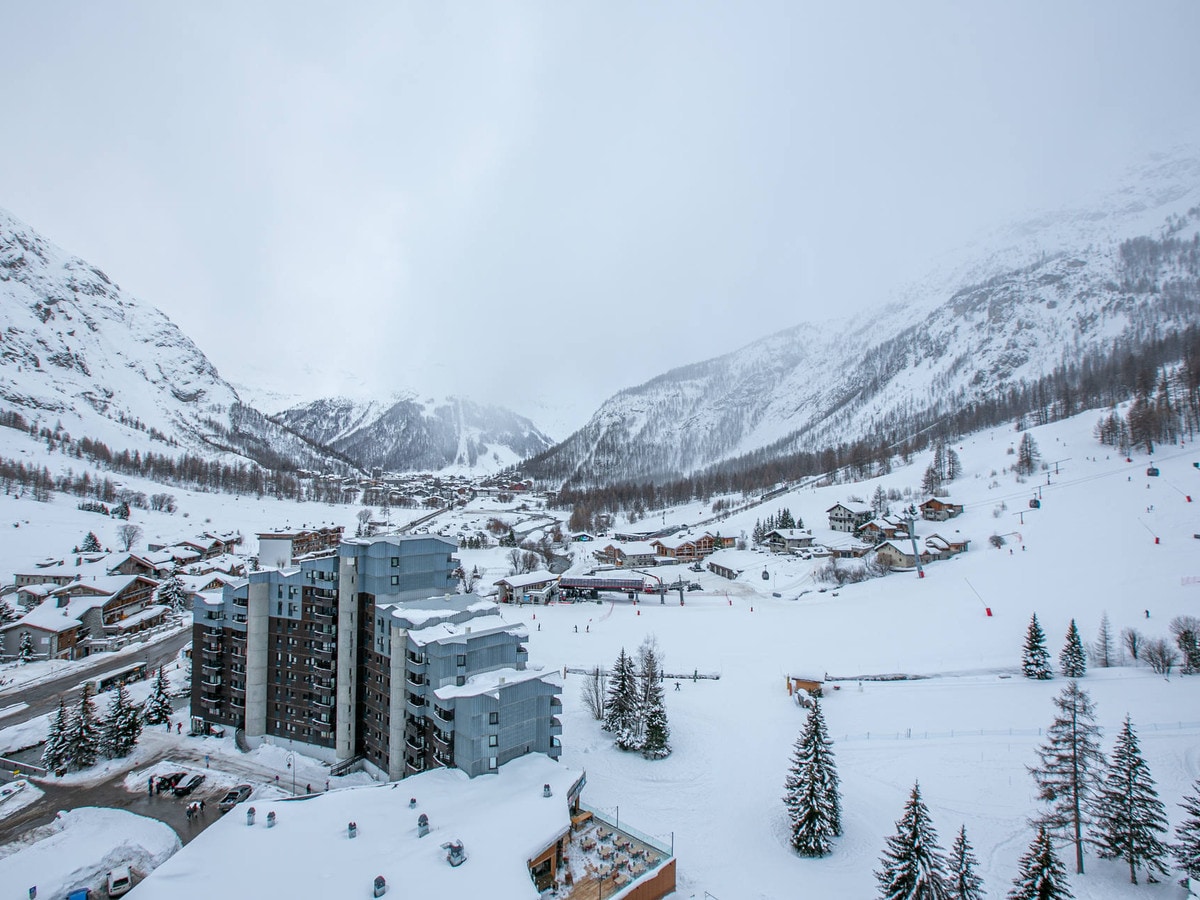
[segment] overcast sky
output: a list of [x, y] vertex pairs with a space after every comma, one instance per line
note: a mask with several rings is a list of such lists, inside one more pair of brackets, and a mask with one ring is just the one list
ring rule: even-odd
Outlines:
[[1140, 155], [1200, 138], [1200, 4], [1194, 2], [758, 3], [166, 3], [8, 3], [0, 65], [0, 204], [173, 318], [230, 380], [292, 385], [302, 395], [411, 389], [503, 402], [562, 438], [610, 394], [679, 365], [715, 356], [786, 326], [878, 305], [940, 253], [1030, 210], [1075, 201], [1103, 188]]

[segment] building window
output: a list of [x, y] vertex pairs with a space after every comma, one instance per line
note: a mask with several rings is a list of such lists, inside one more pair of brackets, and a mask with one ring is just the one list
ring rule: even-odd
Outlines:
[[465, 675], [456, 675], [456, 686], [464, 686], [466, 679]]
[[488, 765], [489, 770], [495, 770], [497, 767], [497, 757], [490, 757]]
[[499, 715], [498, 711], [493, 711], [489, 713], [489, 724], [494, 725], [499, 725]]
[[498, 736], [493, 734], [488, 736], [488, 747], [498, 747]]
[[394, 574], [391, 578], [391, 585], [395, 586], [399, 586], [399, 576]]
[[394, 567], [399, 567], [400, 561], [398, 557], [391, 557], [391, 567], [396, 568]]
[[466, 667], [466, 654], [457, 654], [456, 657], [456, 666], [461, 667]]

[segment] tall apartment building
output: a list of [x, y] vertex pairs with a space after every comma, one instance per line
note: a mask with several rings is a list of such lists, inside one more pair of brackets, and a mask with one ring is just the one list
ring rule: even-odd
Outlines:
[[552, 677], [527, 668], [524, 625], [503, 622], [494, 603], [472, 595], [451, 594], [458, 566], [453, 542], [428, 536], [381, 536], [344, 540], [334, 553], [302, 559], [295, 567], [264, 570], [226, 587], [220, 599], [195, 601], [192, 695], [193, 728], [199, 731], [211, 723], [243, 728], [249, 742], [267, 740], [334, 763], [360, 759], [371, 774], [393, 780], [437, 766], [456, 766], [471, 775], [485, 773], [526, 752], [543, 752], [555, 759], [561, 754], [560, 687]]

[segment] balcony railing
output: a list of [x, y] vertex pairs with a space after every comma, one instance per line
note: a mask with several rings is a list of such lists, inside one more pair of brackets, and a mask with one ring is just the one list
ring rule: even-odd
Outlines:
[[[313, 701], [314, 705], [321, 708], [332, 709], [335, 701], [333, 697], [325, 696], [317, 696]], [[561, 725], [560, 730], [556, 733], [561, 733]]]
[[407, 674], [406, 679], [409, 684], [418, 687], [424, 687], [427, 682], [424, 675], [416, 673], [410, 672]]
[[223, 665], [218, 661], [209, 661], [205, 660], [202, 665], [202, 669], [219, 672], [223, 669]]
[[406, 758], [406, 767], [408, 770], [409, 774], [417, 773], [425, 770], [425, 762], [423, 758], [418, 759]]
[[336, 614], [336, 612], [332, 607], [320, 606], [313, 606], [313, 614], [314, 618], [324, 621], [332, 621]]
[[433, 740], [435, 747], [435, 751], [439, 748], [449, 751], [453, 745], [453, 736], [452, 734], [435, 729], [433, 733]]
[[409, 693], [406, 698], [406, 705], [408, 712], [414, 716], [423, 717], [427, 710], [427, 705], [425, 699]]
[[425, 743], [423, 738], [410, 736], [406, 738], [405, 742], [408, 747], [417, 754], [423, 754], [425, 749]]
[[233, 605], [244, 609], [248, 607], [248, 598], [234, 597], [232, 600]]
[[206, 676], [201, 679], [202, 686], [211, 687], [220, 687], [222, 683], [222, 679], [218, 676], [212, 679], [211, 680]]
[[332, 660], [335, 653], [335, 645], [315, 642], [312, 647], [310, 652], [319, 660]]
[[556, 717], [551, 717], [550, 724], [550, 735], [562, 735], [562, 722]]
[[434, 705], [433, 710], [434, 716], [439, 720], [446, 723], [452, 723], [454, 720], [454, 711], [444, 709], [435, 705]]
[[237, 709], [245, 709], [245, 702], [244, 698], [240, 698], [235, 696], [230, 698], [230, 707]]
[[444, 753], [435, 749], [433, 757], [436, 764], [443, 767], [454, 767], [453, 752], [448, 752]]

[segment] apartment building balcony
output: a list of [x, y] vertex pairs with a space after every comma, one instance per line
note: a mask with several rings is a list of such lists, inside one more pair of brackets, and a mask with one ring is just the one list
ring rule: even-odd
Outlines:
[[455, 766], [452, 750], [442, 751], [435, 749], [433, 756], [434, 761], [437, 766], [451, 768]]
[[561, 756], [562, 750], [561, 742], [555, 737], [551, 737], [551, 746], [548, 755], [553, 759], [557, 759]]
[[427, 659], [424, 654], [415, 654], [410, 652], [406, 655], [405, 662], [405, 667], [409, 672], [422, 674], [426, 672], [427, 668]]
[[207, 619], [203, 620], [203, 632], [206, 637], [219, 637], [223, 635], [225, 630], [222, 623], [224, 620], [219, 618], [215, 620]]
[[406, 757], [405, 763], [406, 775], [416, 774], [425, 770], [425, 762], [423, 758], [418, 758]]
[[317, 672], [324, 672], [333, 673], [335, 669], [335, 663], [330, 659], [314, 658], [311, 663], [312, 668]]
[[309, 652], [311, 653], [315, 661], [332, 661], [336, 652], [335, 645], [318, 642], [314, 642]]
[[242, 613], [234, 613], [230, 619], [235, 623], [242, 624], [246, 623], [248, 618], [246, 614]]
[[331, 674], [328, 676], [314, 676], [312, 683], [314, 687], [316, 687], [327, 690], [333, 690], [335, 681]]
[[318, 713], [314, 712], [309, 714], [309, 721], [314, 724], [320, 726], [330, 726], [332, 723], [329, 717], [328, 713]]
[[224, 667], [222, 663], [218, 660], [211, 660], [205, 659], [202, 664], [202, 670], [209, 671], [220, 672]]
[[232, 631], [231, 636], [235, 644], [241, 643], [242, 644], [246, 643], [247, 637], [245, 632], [236, 631]]
[[433, 732], [433, 741], [435, 752], [439, 750], [446, 752], [452, 751], [453, 745], [453, 734], [436, 728]]
[[248, 598], [234, 597], [232, 600], [233, 605], [244, 609], [248, 608]]
[[425, 742], [422, 737], [414, 736], [406, 736], [405, 743], [414, 756], [419, 756], [425, 753]]
[[557, 696], [552, 695], [550, 699], [550, 709], [552, 715], [560, 715], [563, 707], [561, 699]]
[[213, 688], [220, 687], [222, 683], [222, 679], [219, 675], [213, 676], [204, 675], [201, 679], [201, 683], [203, 686]]
[[423, 689], [427, 683], [427, 680], [423, 674], [413, 672], [409, 671], [406, 676], [406, 680], [411, 686]]
[[[335, 702], [335, 698], [331, 696], [317, 695], [312, 702], [314, 706], [324, 709], [332, 709]], [[560, 730], [556, 733], [561, 733], [561, 725]]]
[[561, 720], [556, 717], [551, 717], [549, 730], [551, 735], [562, 735], [562, 725]]
[[312, 588], [312, 595], [314, 599], [328, 601], [337, 601], [337, 594], [336, 590], [324, 588]]
[[234, 696], [230, 698], [230, 706], [235, 709], [244, 710], [246, 704], [244, 697]]
[[433, 707], [433, 712], [435, 719], [447, 724], [453, 723], [454, 719], [454, 709], [447, 710], [440, 707], [435, 704]]
[[224, 700], [220, 695], [205, 693], [201, 694], [201, 702], [206, 706], [211, 708], [218, 709], [223, 706]]
[[428, 708], [425, 698], [409, 693], [406, 697], [406, 711], [415, 717], [419, 717], [423, 719]]
[[313, 606], [313, 616], [316, 620], [324, 622], [331, 622], [336, 615], [336, 611], [333, 607], [320, 605]]

